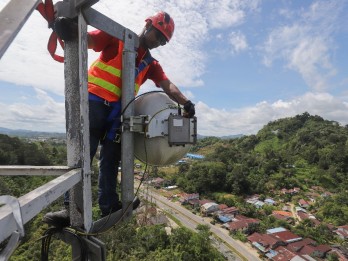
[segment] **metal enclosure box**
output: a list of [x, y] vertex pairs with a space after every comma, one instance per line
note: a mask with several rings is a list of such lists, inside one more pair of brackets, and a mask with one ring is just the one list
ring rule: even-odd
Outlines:
[[197, 140], [197, 121], [196, 117], [190, 118], [186, 118], [180, 115], [175, 115], [171, 114], [168, 119], [168, 142], [170, 146], [176, 145], [195, 144]]

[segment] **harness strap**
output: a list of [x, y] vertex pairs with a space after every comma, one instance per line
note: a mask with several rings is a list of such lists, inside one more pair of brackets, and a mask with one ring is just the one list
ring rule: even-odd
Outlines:
[[155, 60], [151, 55], [149, 51], [146, 55], [146, 56], [140, 63], [136, 69], [135, 67], [135, 78], [151, 63]]
[[[48, 23], [48, 27], [53, 29], [53, 24], [55, 19], [54, 10], [54, 6], [52, 0], [46, 0], [44, 4], [42, 1], [41, 1], [36, 8], [45, 19]], [[65, 62], [64, 61], [64, 57], [61, 56], [56, 54], [57, 44], [58, 40], [63, 50], [64, 48], [64, 42], [59, 38], [54, 30], [53, 31], [50, 36], [49, 39], [47, 47], [48, 50], [53, 59], [61, 63]]]

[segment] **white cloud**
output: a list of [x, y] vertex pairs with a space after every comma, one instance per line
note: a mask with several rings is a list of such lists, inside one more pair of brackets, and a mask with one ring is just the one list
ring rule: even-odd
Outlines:
[[232, 53], [235, 54], [240, 52], [248, 48], [248, 46], [245, 35], [240, 32], [231, 32], [229, 36], [229, 41], [232, 47]]
[[[213, 108], [202, 102], [196, 102], [196, 114], [198, 118], [198, 133], [202, 135], [219, 136], [241, 134], [255, 134], [266, 124], [271, 121], [286, 117], [290, 117], [307, 112], [313, 115], [319, 115], [325, 119], [337, 121], [343, 125], [348, 124], [348, 102], [345, 102], [327, 93], [316, 93], [308, 92], [308, 93], [290, 100], [278, 100], [272, 103], [265, 101], [260, 102], [252, 106], [229, 110]], [[49, 97], [46, 92], [36, 89], [36, 93], [37, 105], [30, 105], [23, 100], [11, 105], [0, 103], [0, 118], [1, 126], [14, 129], [27, 129], [40, 131], [65, 132], [65, 116], [64, 103], [60, 103], [56, 102]], [[186, 96], [193, 100], [192, 94], [187, 91]]]
[[[194, 87], [203, 85], [202, 76], [205, 70], [205, 64], [206, 54], [201, 51], [202, 44], [208, 39], [209, 28], [226, 28], [242, 22], [248, 9], [256, 8], [258, 1], [252, 1], [246, 5], [243, 1], [230, 0], [208, 1], [149, 1], [120, 1], [114, 2], [106, 0], [101, 0], [92, 7], [139, 34], [144, 24], [144, 19], [159, 10], [166, 10], [175, 19], [176, 27], [172, 41], [166, 46], [153, 51], [153, 55], [161, 62], [171, 80], [180, 86]], [[34, 86], [63, 96], [64, 85], [63, 65], [56, 62], [49, 56], [46, 47], [50, 32], [45, 21], [38, 12], [34, 11], [10, 47], [0, 61], [0, 80], [11, 82], [22, 85]], [[90, 64], [96, 56], [94, 52], [90, 51]], [[0, 0], [0, 7], [3, 7], [7, 0]]]
[[27, 103], [25, 100], [19, 101], [10, 105], [6, 104], [0, 103], [0, 108], [1, 112], [0, 117], [1, 126], [14, 129], [26, 129], [40, 131], [63, 132], [65, 131], [65, 108], [64, 103], [55, 102], [47, 93], [39, 89], [35, 89], [36, 95], [35, 100], [37, 100], [37, 104], [35, 105]]
[[313, 93], [309, 92], [301, 96], [287, 101], [279, 100], [272, 103], [264, 101], [252, 106], [228, 111], [224, 110], [218, 110], [207, 105], [201, 102], [197, 103], [198, 131], [200, 135], [215, 135], [218, 133], [219, 136], [242, 134], [255, 134], [267, 123], [281, 118], [290, 117], [307, 112], [313, 115], [318, 115], [327, 120], [333, 120], [343, 124], [348, 124], [348, 103], [341, 100], [327, 93]]
[[300, 13], [300, 15], [293, 24], [279, 27], [274, 29], [269, 35], [264, 47], [265, 54], [264, 59], [264, 65], [271, 66], [273, 61], [280, 59], [284, 60], [288, 68], [300, 73], [307, 85], [315, 91], [322, 91], [327, 90], [330, 86], [330, 78], [336, 74], [336, 70], [333, 65], [329, 50], [332, 51], [335, 47], [332, 38], [335, 31], [339, 27], [338, 18], [344, 1], [318, 1], [313, 3], [308, 11]]

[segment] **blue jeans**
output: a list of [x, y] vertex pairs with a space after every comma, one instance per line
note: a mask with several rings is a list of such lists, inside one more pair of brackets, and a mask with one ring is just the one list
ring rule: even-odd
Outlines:
[[[120, 127], [120, 122], [121, 102], [113, 103], [107, 105], [100, 101], [89, 100], [89, 108], [90, 152], [91, 165], [100, 143], [99, 171], [98, 186], [98, 202], [102, 215], [106, 215], [113, 211], [117, 210], [121, 208], [118, 195], [116, 191], [118, 168], [121, 157], [121, 144], [114, 142], [116, 133], [116, 129]], [[69, 204], [69, 193], [66, 193], [64, 199], [64, 204]]]
[[[98, 201], [100, 209], [103, 215], [109, 214], [110, 212], [121, 208], [118, 195], [116, 191], [118, 168], [121, 157], [121, 144], [114, 142], [116, 132], [115, 128], [120, 127], [119, 119], [121, 108], [121, 102], [114, 103], [110, 106], [106, 105], [102, 102], [89, 100], [90, 140], [90, 154], [91, 162], [96, 153], [99, 144], [101, 145], [99, 161], [98, 197]], [[117, 113], [113, 113], [116, 118], [110, 118], [111, 110], [117, 110]]]

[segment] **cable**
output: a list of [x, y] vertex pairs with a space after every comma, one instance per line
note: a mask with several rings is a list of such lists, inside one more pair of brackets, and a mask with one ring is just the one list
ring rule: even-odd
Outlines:
[[144, 93], [137, 96], [131, 99], [124, 108], [121, 112], [121, 116], [122, 116], [130, 104], [142, 96], [147, 95], [153, 93], [166, 93], [163, 91], [151, 91]]
[[41, 261], [48, 261], [49, 249], [51, 241], [53, 235], [59, 233], [66, 232], [70, 234], [75, 237], [78, 241], [80, 245], [80, 259], [78, 260], [87, 261], [88, 259], [88, 252], [87, 247], [85, 243], [81, 237], [76, 233], [70, 229], [66, 228], [63, 228], [51, 227], [46, 230], [44, 234], [41, 238], [42, 242], [41, 251]]
[[[121, 115], [122, 116], [130, 104], [139, 98], [139, 97], [153, 93], [166, 93], [163, 91], [148, 91], [150, 92], [143, 93], [131, 99], [121, 112], [120, 116]], [[178, 115], [181, 115], [181, 109], [180, 105], [178, 101], [175, 97], [171, 96], [172, 100], [173, 98], [177, 104], [178, 108]]]

